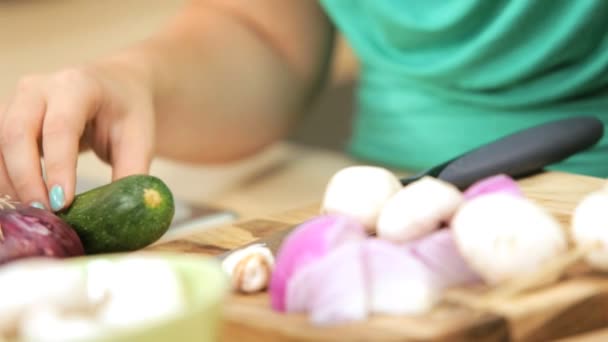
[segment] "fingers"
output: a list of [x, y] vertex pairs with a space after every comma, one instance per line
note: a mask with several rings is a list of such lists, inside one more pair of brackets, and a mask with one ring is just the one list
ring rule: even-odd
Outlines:
[[99, 99], [98, 92], [93, 83], [80, 72], [68, 70], [57, 76], [47, 90], [48, 102], [42, 129], [42, 148], [44, 156], [49, 207], [54, 211], [58, 211], [66, 207], [72, 202], [75, 190], [77, 161], [79, 150], [79, 143], [85, 129], [86, 123], [98, 109]]
[[18, 198], [15, 191], [12, 186], [8, 172], [5, 165], [3, 156], [0, 153], [0, 196], [4, 195], [8, 195], [12, 198]]
[[[116, 126], [111, 133], [112, 148], [111, 162], [113, 166], [113, 171], [112, 178], [114, 180], [135, 174], [147, 174], [149, 171], [153, 149], [152, 145], [153, 129], [153, 123], [149, 120], [141, 120], [141, 115], [131, 115], [124, 118], [121, 125]], [[139, 112], [145, 115], [152, 112], [152, 109], [143, 107]]]
[[3, 115], [0, 131], [0, 147], [7, 175], [0, 174], [3, 178], [2, 183], [8, 187], [8, 183], [18, 199], [25, 203], [46, 203], [46, 189], [43, 181], [38, 144], [38, 138], [46, 106], [44, 95], [34, 80], [28, 79], [21, 83], [16, 94]]
[[59, 211], [72, 202], [75, 190], [77, 161], [79, 149], [79, 141], [85, 127], [87, 118], [83, 113], [89, 113], [93, 108], [91, 101], [84, 97], [76, 99], [68, 99], [60, 97], [51, 97], [45, 117], [42, 132], [42, 145], [44, 157], [50, 208], [54, 211]]
[[[73, 201], [76, 181], [76, 169], [79, 150], [83, 148], [83, 138], [97, 154], [106, 157], [113, 167], [113, 180], [133, 174], [148, 173], [153, 147], [154, 124], [153, 103], [147, 96], [140, 97], [125, 95], [120, 92], [112, 93], [112, 101], [102, 101], [109, 95], [102, 93], [108, 89], [123, 89], [109, 86], [96, 76], [77, 70], [69, 70], [42, 78], [29, 78], [22, 82], [13, 98], [5, 110], [0, 110], [0, 192], [12, 195], [24, 203], [35, 204], [57, 211], [66, 207]], [[44, 156], [45, 182], [41, 166], [41, 152]]]
[[[82, 73], [73, 69], [52, 75], [47, 78], [28, 78], [20, 84], [10, 104], [2, 115], [0, 125], [0, 149], [2, 156], [0, 166], [0, 186], [12, 192], [21, 202], [49, 208], [55, 211], [62, 209], [72, 201], [74, 195], [76, 166], [79, 149], [79, 142], [87, 121], [96, 111], [99, 97], [93, 82]], [[43, 179], [41, 164], [41, 150], [44, 156], [46, 183]]]
[[[0, 152], [0, 195], [8, 195], [12, 197], [12, 198], [16, 198], [16, 194], [13, 188], [5, 166], [4, 159]], [[6, 112], [6, 106], [0, 106], [0, 118], [4, 117]]]

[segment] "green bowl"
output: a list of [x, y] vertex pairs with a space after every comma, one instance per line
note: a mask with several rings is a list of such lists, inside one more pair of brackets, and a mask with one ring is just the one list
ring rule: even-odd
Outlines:
[[[197, 341], [218, 341], [221, 315], [221, 307], [229, 289], [228, 280], [217, 261], [209, 257], [149, 252], [136, 253], [140, 256], [159, 257], [169, 262], [178, 275], [183, 285], [186, 303], [186, 309], [177, 316], [166, 320], [140, 324], [128, 329], [108, 331], [106, 335], [85, 342], [154, 342], [177, 341], [182, 342]], [[129, 255], [113, 254], [115, 255], [81, 257], [67, 261], [78, 266], [86, 267], [89, 262], [96, 260], [105, 260], [114, 261]], [[152, 297], [149, 305], [155, 305]]]

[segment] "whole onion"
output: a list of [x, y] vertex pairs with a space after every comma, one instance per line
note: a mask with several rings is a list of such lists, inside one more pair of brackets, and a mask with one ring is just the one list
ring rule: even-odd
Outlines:
[[44, 210], [24, 205], [18, 202], [12, 201], [9, 197], [5, 196], [0, 199], [0, 265], [14, 260], [36, 256], [61, 258], [66, 257], [84, 255], [84, 250], [81, 242], [77, 234], [68, 224], [52, 213]]

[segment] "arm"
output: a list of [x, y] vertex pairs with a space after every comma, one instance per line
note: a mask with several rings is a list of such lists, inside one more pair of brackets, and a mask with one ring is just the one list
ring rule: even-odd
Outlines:
[[[114, 179], [137, 173], [147, 173], [153, 155], [157, 154], [190, 162], [225, 162], [251, 154], [282, 137], [318, 91], [324, 80], [333, 43], [333, 29], [315, 0], [197, 0], [191, 2], [162, 30], [148, 39], [113, 55], [90, 64], [45, 75], [26, 76], [20, 81], [12, 98], [0, 107], [0, 190], [24, 201], [58, 210], [70, 204], [73, 198], [78, 150], [89, 146], [103, 159], [112, 165]], [[46, 183], [42, 178], [39, 160], [43, 154], [47, 178]]]
[[316, 1], [288, 0], [249, 1], [245, 0], [203, 0], [192, 2], [161, 32], [147, 41], [125, 52], [118, 57], [128, 65], [145, 69], [153, 88], [156, 113], [157, 150], [160, 155], [196, 162], [222, 162], [248, 155], [284, 136], [287, 130], [309, 103], [322, 84], [326, 73], [333, 42], [333, 29]]

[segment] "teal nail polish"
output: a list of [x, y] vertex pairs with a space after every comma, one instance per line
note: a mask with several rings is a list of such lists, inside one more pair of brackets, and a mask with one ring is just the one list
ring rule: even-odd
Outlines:
[[40, 202], [39, 201], [35, 201], [31, 203], [30, 206], [36, 208], [41, 209], [45, 209], [44, 205]]
[[51, 208], [53, 211], [57, 211], [63, 208], [65, 201], [64, 192], [61, 186], [57, 185], [56, 185], [51, 188], [50, 194], [49, 192], [49, 197]]

